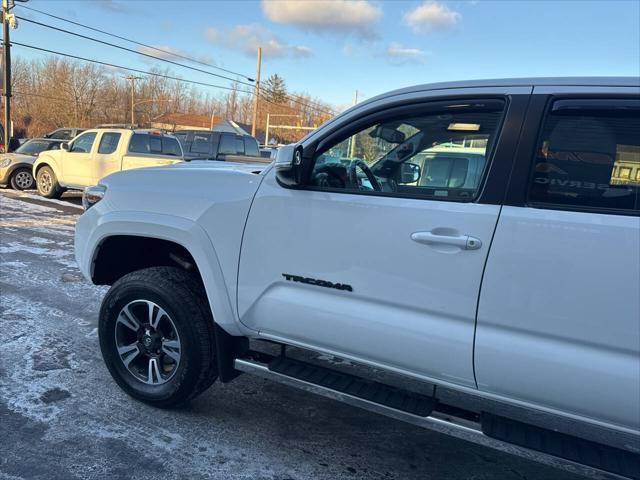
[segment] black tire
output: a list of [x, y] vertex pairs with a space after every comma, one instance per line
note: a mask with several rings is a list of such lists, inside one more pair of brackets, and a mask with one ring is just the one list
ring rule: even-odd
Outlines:
[[11, 175], [9, 182], [11, 186], [14, 190], [22, 190], [33, 189], [35, 182], [30, 168], [22, 167], [15, 170]]
[[41, 196], [54, 199], [60, 198], [64, 190], [60, 185], [52, 169], [48, 166], [43, 166], [37, 170], [36, 180], [37, 190]]
[[[194, 398], [208, 388], [216, 380], [218, 373], [215, 355], [214, 322], [203, 288], [192, 276], [183, 270], [171, 267], [153, 267], [128, 274], [116, 281], [104, 298], [100, 312], [98, 332], [103, 359], [116, 383], [133, 398], [157, 407], [166, 408], [182, 404]], [[118, 327], [118, 318], [125, 307], [139, 300], [152, 302], [165, 311], [178, 336], [180, 345], [180, 358], [169, 379], [160, 384], [149, 384], [135, 375], [125, 364], [124, 358], [118, 352], [118, 328], [122, 328], [122, 321]], [[144, 362], [147, 354], [142, 352], [143, 346], [140, 342], [137, 350], [142, 357], [134, 362]], [[154, 380], [149, 362], [149, 379]]]

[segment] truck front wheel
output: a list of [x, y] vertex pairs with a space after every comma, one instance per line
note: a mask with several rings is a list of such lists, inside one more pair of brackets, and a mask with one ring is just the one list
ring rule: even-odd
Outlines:
[[170, 407], [187, 402], [209, 387], [217, 377], [217, 366], [215, 359], [214, 323], [202, 286], [188, 272], [172, 267], [153, 267], [128, 274], [115, 282], [105, 297], [101, 306], [98, 331], [102, 355], [113, 378], [124, 391], [134, 398], [157, 407]]
[[47, 198], [58, 199], [64, 191], [57, 180], [56, 176], [51, 168], [47, 166], [43, 166], [37, 171], [36, 178], [36, 184], [39, 194]]

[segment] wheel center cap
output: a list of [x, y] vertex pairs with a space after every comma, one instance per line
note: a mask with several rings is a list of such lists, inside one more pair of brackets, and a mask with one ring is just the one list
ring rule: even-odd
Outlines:
[[148, 348], [149, 347], [152, 345], [153, 341], [153, 340], [150, 335], [145, 335], [142, 340], [143, 345]]

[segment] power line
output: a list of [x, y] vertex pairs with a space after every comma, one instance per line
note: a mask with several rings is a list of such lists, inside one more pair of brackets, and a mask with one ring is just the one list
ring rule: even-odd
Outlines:
[[[140, 55], [169, 63], [186, 68], [210, 75], [237, 83], [248, 86], [253, 86], [252, 84], [228, 77], [203, 70], [166, 59], [134, 50], [108, 42], [67, 30], [22, 17], [18, 17], [19, 19], [51, 29], [89, 40]], [[313, 105], [316, 105], [315, 109], [331, 115], [335, 115], [334, 110], [327, 110], [327, 107], [312, 101], [307, 100], [301, 101], [295, 99], [303, 97], [285, 92], [285, 96], [289, 98], [292, 102], [314, 108]], [[203, 85], [210, 85], [201, 82], [189, 81], [195, 83]], [[147, 46], [144, 44], [126, 39], [125, 40]], [[269, 93], [273, 93], [271, 90], [264, 88]], [[128, 70], [136, 71], [134, 68]], [[226, 89], [234, 90], [232, 87]], [[250, 93], [245, 91], [239, 90], [245, 93]], [[166, 53], [172, 53], [161, 50]], [[85, 61], [91, 61], [86, 58]], [[172, 77], [174, 80], [178, 77]], [[72, 23], [78, 23], [69, 21]]]
[[159, 52], [167, 54], [212, 68], [245, 78], [250, 82], [254, 82], [254, 79], [243, 74], [214, 65], [210, 63], [199, 60], [189, 56], [166, 50], [128, 38], [77, 22], [37, 9], [23, 5], [18, 5], [22, 8], [65, 22], [115, 38], [122, 40], [141, 46], [152, 49]]
[[164, 74], [127, 67], [111, 63], [87, 58], [39, 47], [18, 42], [12, 42], [13, 45], [32, 49], [66, 57], [72, 58], [83, 61], [134, 72], [152, 76], [164, 78], [181, 82], [194, 84], [227, 90], [236, 91], [247, 94], [252, 94], [252, 92], [230, 87], [192, 80], [188, 80]]
[[64, 29], [26, 18], [17, 16], [20, 20], [35, 24], [40, 26], [88, 40], [143, 56], [151, 58], [195, 71], [220, 78], [241, 84], [253, 87], [253, 84], [247, 82], [239, 81], [236, 79], [204, 70], [167, 59], [166, 59], [149, 54], [108, 42]]

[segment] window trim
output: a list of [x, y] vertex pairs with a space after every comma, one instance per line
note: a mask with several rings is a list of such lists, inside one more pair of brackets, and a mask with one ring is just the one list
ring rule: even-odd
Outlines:
[[[636, 195], [633, 209], [626, 209], [580, 205], [572, 205], [530, 200], [530, 188], [534, 174], [537, 147], [540, 143], [547, 118], [555, 113], [568, 110], [575, 111], [594, 111], [594, 105], [597, 111], [605, 111], [626, 110], [626, 106], [632, 101], [639, 102], [637, 95], [629, 95], [617, 94], [609, 96], [605, 95], [592, 95], [578, 94], [557, 96], [551, 95], [544, 95], [544, 107], [538, 119], [537, 128], [533, 137], [534, 142], [528, 150], [527, 161], [527, 172], [525, 177], [523, 197], [521, 206], [543, 209], [570, 211], [585, 213], [592, 213], [631, 216], [640, 216], [640, 195]], [[610, 102], [613, 107], [609, 109], [603, 107], [604, 102]], [[558, 102], [560, 107], [556, 108]]]
[[[68, 153], [76, 153], [89, 154], [93, 153], [96, 142], [96, 140], [98, 136], [98, 132], [94, 131], [89, 131], [91, 132], [84, 132], [73, 139], [72, 146]], [[91, 147], [89, 151], [85, 152], [74, 151], [73, 148], [77, 142], [77, 138], [78, 139], [82, 136], [90, 136], [88, 135], [93, 135], [94, 137], [92, 141]]]
[[[506, 94], [487, 94], [475, 96], [466, 96], [429, 99], [372, 111], [362, 116], [342, 127], [332, 131], [314, 142], [315, 147], [310, 158], [305, 155], [303, 179], [299, 185], [284, 187], [300, 190], [370, 196], [428, 201], [440, 201], [456, 203], [483, 203], [482, 198], [489, 181], [492, 168], [498, 158], [505, 128], [512, 115], [518, 116], [511, 109], [514, 95]], [[500, 101], [503, 105], [495, 136], [490, 149], [485, 156], [486, 162], [480, 182], [474, 196], [466, 198], [428, 197], [422, 194], [398, 192], [382, 192], [363, 190], [346, 190], [341, 188], [319, 187], [309, 183], [318, 155], [328, 145], [332, 146], [367, 128], [387, 119], [401, 116], [410, 115], [413, 110], [418, 115], [438, 111], [445, 107], [455, 105], [461, 102], [478, 103], [476, 102]], [[487, 203], [496, 203], [494, 200]]]
[[[110, 155], [116, 152], [118, 149], [122, 135], [120, 132], [110, 132], [106, 131], [108, 132], [102, 132], [100, 138], [100, 140], [97, 147], [96, 154], [103, 155]], [[114, 150], [108, 153], [100, 152], [100, 148], [102, 145], [103, 139], [104, 139], [106, 135], [117, 135], [118, 137]]]

